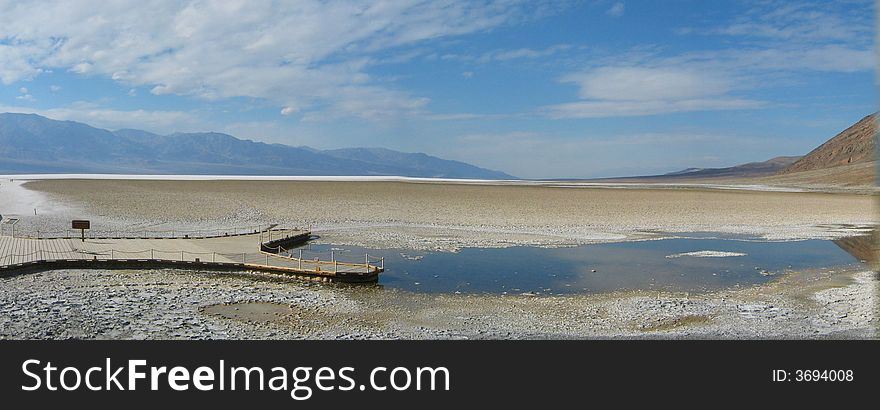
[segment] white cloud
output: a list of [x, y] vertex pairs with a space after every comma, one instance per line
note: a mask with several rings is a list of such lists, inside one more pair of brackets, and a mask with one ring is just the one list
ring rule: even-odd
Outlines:
[[560, 80], [565, 83], [573, 83], [579, 86], [581, 101], [545, 106], [540, 111], [546, 116], [553, 119], [574, 118], [596, 118], [653, 115], [682, 112], [751, 109], [765, 106], [764, 102], [730, 96], [733, 85], [729, 79], [712, 72], [693, 69], [682, 66], [656, 67], [632, 66], [612, 66], [597, 68], [586, 72], [567, 75]]
[[480, 59], [481, 62], [496, 61], [506, 61], [518, 59], [531, 59], [547, 57], [572, 48], [572, 46], [567, 44], [560, 44], [541, 49], [522, 48], [509, 50], [495, 50], [484, 54]]
[[861, 8], [856, 5], [849, 10], [833, 2], [820, 2], [801, 1], [797, 2], [766, 2], [754, 3], [753, 8], [746, 13], [736, 18], [729, 24], [710, 30], [710, 33], [725, 35], [788, 41], [810, 42], [814, 44], [818, 42], [841, 41], [850, 42], [855, 41], [864, 43], [864, 39], [872, 33], [872, 21], [869, 10], [872, 1], [861, 1], [865, 8]]
[[280, 110], [281, 115], [287, 116], [295, 114], [299, 110], [295, 108], [290, 106], [286, 106], [284, 107], [283, 107], [281, 111]]
[[528, 59], [537, 59], [554, 55], [573, 48], [571, 44], [557, 44], [542, 49], [528, 48], [504, 49], [497, 49], [488, 51], [478, 55], [448, 53], [440, 56], [432, 55], [424, 56], [427, 58], [438, 58], [442, 60], [454, 60], [484, 64], [497, 61], [504, 62], [513, 60]]
[[625, 67], [603, 67], [583, 73], [573, 74], [563, 77], [562, 81], [574, 83], [580, 86], [580, 96], [585, 99], [646, 101], [651, 100], [674, 100], [724, 94], [732, 88], [730, 82], [711, 73], [676, 67]]
[[60, 91], [61, 91], [62, 87], [58, 85], [50, 85], [49, 89], [50, 89], [51, 92], [56, 93]]
[[132, 87], [147, 87], [153, 94], [176, 94], [213, 100], [234, 97], [263, 98], [281, 107], [296, 106], [309, 118], [348, 116], [371, 118], [423, 110], [427, 99], [396, 89], [365, 74], [371, 53], [434, 39], [477, 32], [529, 17], [528, 11], [542, 6], [523, 0], [492, 0], [480, 2], [390, 0], [382, 2], [362, 0], [343, 1], [253, 2], [241, 0], [218, 3], [166, 1], [145, 2], [135, 1], [106, 2], [97, 0], [17, 2], [0, 1], [0, 81], [7, 84], [39, 75], [44, 70], [65, 69], [77, 74], [108, 77]]
[[30, 102], [35, 102], [36, 100], [29, 92], [28, 88], [24, 87], [20, 87], [18, 91], [19, 91], [20, 95], [16, 96], [15, 98], [19, 100]]
[[564, 76], [559, 81], [578, 85], [580, 100], [543, 107], [539, 111], [551, 118], [591, 118], [653, 115], [679, 112], [752, 109], [773, 105], [769, 102], [746, 97], [751, 90], [797, 83], [800, 76], [816, 72], [869, 72], [876, 64], [871, 42], [870, 19], [857, 12], [842, 12], [823, 4], [800, 2], [796, 4], [768, 1], [738, 17], [733, 17], [733, 22], [709, 29], [691, 27], [676, 32], [680, 35], [704, 35], [734, 37], [736, 41], [724, 40], [724, 46], [665, 55], [666, 48], [642, 46], [594, 59], [583, 69]]
[[622, 16], [625, 12], [625, 4], [622, 2], [615, 2], [606, 12], [607, 15], [614, 17], [618, 17]]
[[543, 112], [550, 118], [556, 119], [573, 118], [600, 118], [655, 115], [682, 112], [736, 110], [762, 108], [768, 103], [756, 100], [736, 98], [708, 98], [706, 99], [657, 100], [617, 100], [583, 101], [553, 105], [542, 108]]
[[[42, 69], [33, 65], [30, 59], [33, 55], [41, 53], [41, 50], [37, 46], [29, 44], [24, 44], [18, 41], [8, 40], [6, 42], [0, 41], [0, 83], [7, 85], [14, 83], [20, 80], [31, 78], [41, 73]], [[0, 7], [0, 22], [3, 18], [3, 11]], [[0, 39], [3, 39], [6, 35], [0, 34]], [[2, 27], [0, 27], [0, 32], [2, 32]]]
[[668, 63], [703, 63], [707, 69], [753, 71], [769, 70], [788, 71], [852, 72], [873, 70], [875, 64], [874, 45], [872, 41], [874, 23], [871, 13], [865, 12], [872, 6], [872, 1], [852, 0], [853, 7], [842, 7], [832, 2], [812, 2], [808, 1], [790, 2], [765, 1], [751, 3], [755, 6], [741, 15], [734, 17], [732, 22], [709, 28], [688, 27], [676, 31], [682, 35], [720, 36], [726, 44], [732, 39], [744, 45], [737, 47], [722, 47], [712, 50], [686, 53], [669, 59]]

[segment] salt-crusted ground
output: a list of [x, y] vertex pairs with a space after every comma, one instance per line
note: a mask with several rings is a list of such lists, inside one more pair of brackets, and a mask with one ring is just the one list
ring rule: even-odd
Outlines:
[[28, 274], [0, 279], [0, 338], [168, 339], [363, 338], [451, 339], [514, 338], [878, 338], [877, 275], [863, 270], [795, 273], [765, 285], [696, 295], [636, 292], [570, 296], [432, 295], [378, 288], [304, 283], [298, 280], [274, 279], [259, 274], [228, 274], [166, 270], [136, 271], [81, 271], [72, 270]]
[[[562, 296], [420, 294], [391, 289], [321, 285], [244, 274], [230, 275], [180, 271], [55, 271], [0, 278], [0, 338], [578, 338], [582, 337], [763, 338], [877, 338], [877, 275], [866, 268], [787, 273], [765, 285], [700, 294], [661, 294], [641, 292]], [[87, 218], [103, 229], [197, 229], [278, 223], [289, 226], [312, 226], [322, 242], [376, 247], [447, 250], [470, 246], [556, 246], [658, 237], [672, 233], [701, 231], [762, 236], [769, 239], [837, 238], [865, 231], [873, 222], [872, 200], [868, 195], [705, 189], [618, 189], [385, 182], [269, 181], [37, 181], [23, 185], [0, 180], [0, 212], [20, 217], [20, 231], [64, 229], [72, 218]]]
[[38, 209], [38, 216], [24, 214], [18, 229], [47, 231], [66, 228], [72, 216], [92, 218], [94, 226], [106, 229], [197, 229], [278, 223], [288, 226], [312, 226], [324, 242], [378, 248], [406, 248], [426, 250], [454, 250], [464, 247], [492, 247], [516, 245], [560, 246], [656, 237], [662, 233], [709, 231], [732, 234], [746, 234], [774, 240], [842, 237], [861, 232], [874, 222], [873, 201], [869, 195], [839, 193], [758, 191], [696, 188], [653, 188], [644, 186], [624, 189], [543, 186], [539, 185], [485, 185], [446, 183], [335, 181], [266, 181], [42, 180], [25, 184], [30, 196], [39, 195], [47, 210]]

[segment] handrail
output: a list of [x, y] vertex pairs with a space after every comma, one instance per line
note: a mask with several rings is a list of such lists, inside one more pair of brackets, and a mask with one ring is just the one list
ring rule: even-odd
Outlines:
[[[165, 229], [161, 230], [137, 229], [121, 230], [123, 229], [87, 230], [85, 234], [85, 239], [113, 239], [117, 238], [134, 239], [152, 239], [156, 238], [167, 239], [187, 239], [210, 238], [256, 234], [262, 234], [273, 231], [281, 231], [304, 230], [300, 228], [276, 230], [277, 223], [266, 225], [256, 225], [219, 228], [180, 230], [182, 229]], [[45, 231], [41, 230], [35, 230], [36, 236], [15, 235], [14, 238], [47, 240], [50, 239], [73, 239], [82, 237], [80, 230], [70, 229]]]
[[374, 269], [379, 268], [378, 266], [370, 265], [366, 263], [348, 262], [344, 262], [336, 260], [329, 261], [325, 260], [299, 259], [299, 258], [284, 256], [272, 253], [261, 251], [261, 253], [270, 257], [279, 259], [283, 260], [299, 262], [300, 261], [311, 264], [330, 265], [351, 266], [358, 267], [362, 267], [369, 266], [369, 268]]
[[[365, 268], [368, 272], [379, 272], [384, 270], [384, 258], [378, 258], [382, 263], [381, 267], [367, 262], [361, 263], [348, 261], [300, 259], [262, 251], [255, 253], [232, 253], [179, 251], [158, 249], [148, 249], [133, 251], [111, 249], [91, 250], [79, 249], [70, 251], [62, 251], [40, 250], [22, 254], [9, 254], [0, 256], [0, 267], [35, 262], [77, 259], [81, 260], [124, 261], [132, 259], [144, 259], [157, 261], [186, 262], [236, 263], [261, 265], [252, 261], [260, 261], [264, 257], [280, 260], [301, 266], [305, 264], [313, 266], [324, 266]], [[223, 258], [229, 262], [218, 262], [217, 257]], [[211, 256], [210, 262], [199, 257]], [[365, 261], [369, 261], [369, 255], [365, 255]], [[133, 258], [127, 255], [138, 255]], [[266, 266], [272, 266], [268, 262]]]
[[[304, 252], [323, 255], [330, 254], [331, 260], [294, 258], [290, 250], [279, 245], [270, 247], [261, 241], [261, 249], [257, 252], [232, 253], [220, 252], [194, 252], [185, 250], [147, 249], [139, 250], [101, 249], [88, 250], [84, 249], [73, 249], [69, 251], [39, 250], [22, 254], [8, 254], [0, 256], [0, 268], [30, 263], [66, 260], [90, 260], [113, 261], [145, 260], [167, 262], [197, 262], [208, 263], [206, 256], [210, 255], [210, 264], [238, 264], [279, 268], [287, 268], [311, 271], [311, 269], [303, 269], [303, 264], [315, 267], [314, 272], [324, 274], [339, 274], [339, 267], [352, 267], [365, 269], [367, 273], [376, 273], [384, 271], [384, 257], [377, 257], [365, 254], [362, 262], [339, 261], [334, 250], [327, 252]], [[283, 261], [296, 267], [271, 265], [270, 259]], [[291, 232], [295, 230], [273, 230], [275, 225], [271, 225], [266, 232]], [[281, 241], [295, 237], [289, 235], [285, 237], [273, 238], [270, 242]], [[322, 271], [319, 267], [331, 265], [334, 269]], [[254, 262], [261, 262], [265, 257], [266, 265]], [[370, 263], [379, 262], [379, 266]], [[218, 257], [223, 260], [217, 262]], [[303, 250], [299, 249], [301, 256]]]

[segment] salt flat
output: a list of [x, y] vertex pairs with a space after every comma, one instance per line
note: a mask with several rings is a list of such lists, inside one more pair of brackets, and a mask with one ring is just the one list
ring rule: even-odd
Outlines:
[[[661, 233], [707, 231], [760, 236], [770, 239], [832, 238], [849, 235], [874, 222], [872, 197], [864, 194], [725, 189], [636, 186], [622, 189], [588, 186], [575, 189], [533, 184], [491, 184], [370, 180], [154, 180], [45, 179], [24, 184], [55, 207], [68, 207], [70, 215], [90, 216], [104, 227], [161, 226], [183, 229], [203, 227], [257, 225], [267, 221], [292, 226], [313, 226], [325, 240], [360, 246], [452, 250], [467, 246], [509, 246], [514, 244], [552, 246], [649, 238]], [[23, 219], [21, 226], [47, 230], [45, 218]], [[70, 222], [60, 216], [56, 225]]]
[[[48, 272], [0, 279], [0, 303], [2, 338], [304, 338], [573, 338], [586, 337], [807, 338], [814, 337], [877, 338], [877, 275], [860, 266], [842, 269], [787, 273], [763, 285], [698, 294], [635, 291], [563, 296], [422, 294], [392, 289], [321, 286], [284, 281], [274, 282], [254, 276], [221, 276], [182, 271]], [[862, 194], [731, 189], [650, 187], [584, 187], [570, 188], [525, 184], [448, 183], [439, 181], [209, 180], [44, 179], [15, 185], [0, 183], [5, 192], [30, 192], [16, 209], [38, 208], [38, 216], [22, 214], [21, 229], [45, 229], [68, 225], [71, 217], [86, 217], [105, 229], [161, 227], [190, 228], [251, 225], [270, 222], [291, 226], [311, 225], [325, 243], [452, 251], [465, 246], [562, 245], [664, 237], [679, 232], [749, 233], [771, 239], [837, 238], [863, 232], [874, 220], [872, 196]], [[215, 304], [272, 303], [290, 307], [290, 314], [274, 314], [256, 321], [227, 314]], [[46, 308], [58, 312], [46, 320]]]

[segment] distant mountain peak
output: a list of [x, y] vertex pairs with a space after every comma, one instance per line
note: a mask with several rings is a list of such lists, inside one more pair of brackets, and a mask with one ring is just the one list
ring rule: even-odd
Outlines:
[[458, 161], [447, 160], [420, 153], [405, 153], [383, 148], [352, 148], [329, 150], [273, 144], [241, 139], [221, 132], [192, 132], [161, 135], [135, 129], [121, 129], [113, 132], [72, 121], [59, 121], [33, 114], [0, 113], [0, 173], [120, 173], [254, 175], [328, 175], [347, 176], [370, 175], [487, 179], [516, 179], [507, 174], [478, 167]]

